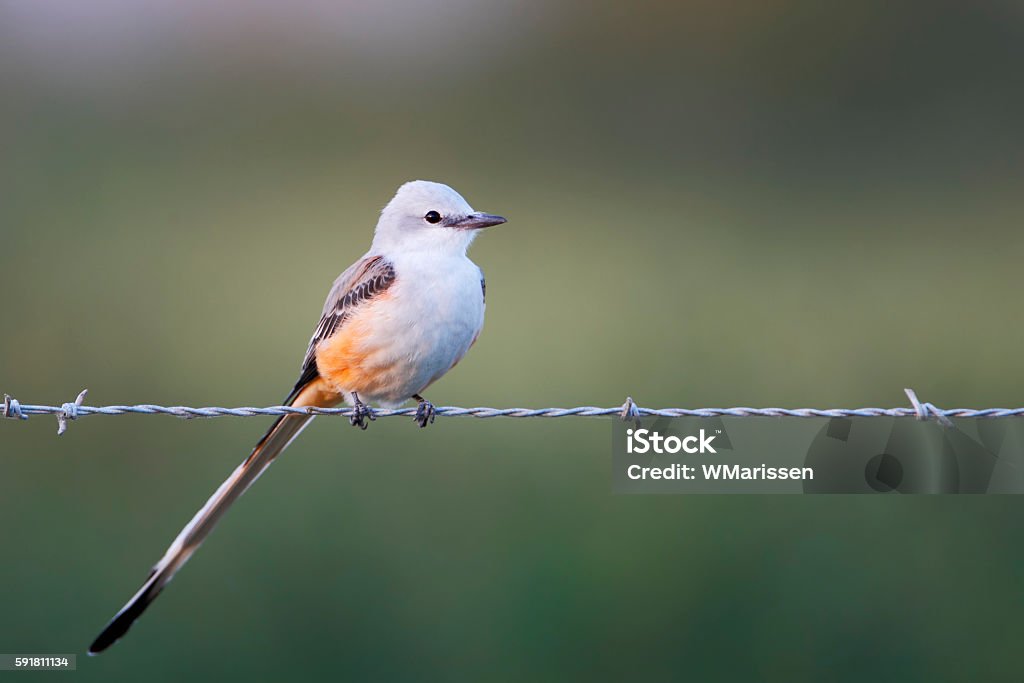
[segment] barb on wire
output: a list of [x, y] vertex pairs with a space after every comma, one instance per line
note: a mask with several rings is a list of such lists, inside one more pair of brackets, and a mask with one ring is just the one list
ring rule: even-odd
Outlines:
[[636, 420], [639, 416], [639, 411], [638, 407], [631, 396], [627, 396], [626, 400], [621, 408], [619, 417], [624, 421]]
[[918, 398], [915, 391], [910, 388], [905, 388], [905, 393], [911, 402], [916, 414], [917, 419], [922, 420], [928, 420], [929, 416], [933, 417], [941, 424], [946, 427], [951, 427], [954, 425], [944, 412], [938, 408], [933, 404], [928, 402], [922, 403]]
[[88, 391], [87, 389], [83, 389], [78, 395], [75, 401], [71, 403], [64, 403], [57, 414], [58, 424], [58, 436], [62, 435], [67, 430], [67, 420], [76, 420], [78, 416], [78, 411]]
[[[791, 417], [802, 418], [825, 417], [912, 417], [923, 420], [934, 419], [944, 426], [954, 426], [950, 418], [995, 418], [1024, 417], [1024, 408], [940, 409], [931, 403], [920, 401], [913, 389], [904, 389], [912, 407], [882, 408], [875, 407], [853, 408], [800, 408], [790, 409], [774, 407], [761, 408], [745, 407], [719, 408], [641, 408], [629, 396], [623, 405], [614, 407], [581, 406], [565, 408], [505, 408], [440, 406], [435, 409], [437, 416], [489, 418], [501, 417], [522, 418], [542, 418], [615, 416], [628, 422], [643, 417]], [[254, 407], [204, 407], [166, 406], [147, 404], [127, 405], [89, 406], [82, 404], [87, 392], [83, 390], [74, 401], [57, 406], [24, 404], [5, 394], [0, 417], [25, 420], [31, 415], [55, 415], [58, 420], [58, 435], [66, 432], [68, 421], [88, 415], [159, 414], [185, 418], [198, 418], [300, 415], [352, 416], [352, 408], [327, 408], [284, 406]], [[380, 417], [415, 416], [416, 407], [395, 409], [374, 409], [374, 415]]]
[[19, 402], [8, 394], [4, 394], [3, 413], [3, 417], [8, 418], [23, 419], [29, 419], [23, 413]]

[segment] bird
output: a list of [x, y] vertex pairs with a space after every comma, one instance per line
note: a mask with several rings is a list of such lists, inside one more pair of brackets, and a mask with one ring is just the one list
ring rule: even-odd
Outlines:
[[[482, 229], [506, 223], [504, 217], [475, 211], [460, 194], [446, 184], [417, 180], [402, 184], [380, 214], [369, 251], [335, 279], [307, 349], [299, 378], [283, 403], [295, 407], [332, 407], [345, 403], [352, 407], [350, 423], [363, 430], [374, 417], [372, 405], [393, 409], [413, 399], [418, 403], [414, 419], [421, 429], [434, 421], [435, 407], [422, 396], [424, 390], [454, 367], [477, 340], [484, 322], [486, 285], [482, 270], [467, 257], [467, 250]], [[90, 656], [104, 651], [123, 636], [204, 541], [228, 509], [312, 420], [314, 416], [289, 414], [278, 418], [246, 457], [177, 536], [136, 593], [111, 620], [88, 649]]]

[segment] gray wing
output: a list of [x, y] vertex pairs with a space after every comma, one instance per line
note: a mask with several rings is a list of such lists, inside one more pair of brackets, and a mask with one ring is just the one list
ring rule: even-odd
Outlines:
[[317, 378], [319, 374], [316, 363], [316, 352], [318, 344], [332, 335], [345, 321], [355, 307], [387, 290], [395, 282], [396, 274], [393, 265], [381, 255], [365, 257], [348, 268], [335, 282], [325, 302], [321, 319], [311, 338], [303, 363], [300, 377], [285, 403], [293, 398], [311, 381]]

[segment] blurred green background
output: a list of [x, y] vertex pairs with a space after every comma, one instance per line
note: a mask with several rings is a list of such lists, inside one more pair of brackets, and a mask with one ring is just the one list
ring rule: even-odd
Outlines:
[[[628, 393], [646, 406], [889, 406], [905, 404], [903, 386], [942, 406], [1020, 406], [1022, 317], [1016, 314], [1023, 245], [1024, 13], [1019, 2], [486, 2], [290, 3], [0, 0], [0, 389], [27, 403], [61, 403], [88, 386], [90, 404], [268, 405], [279, 402], [291, 386], [329, 284], [368, 247], [377, 213], [400, 183], [417, 177], [448, 182], [475, 206], [511, 219], [482, 237], [470, 253], [488, 275], [488, 322], [472, 354], [428, 394], [437, 405], [619, 405]], [[380, 420], [363, 434], [337, 419], [319, 419], [238, 505], [126, 639], [99, 659], [81, 654], [202, 502], [246, 454], [269, 419], [191, 421], [133, 416], [81, 419], [59, 440], [50, 417], [0, 425], [0, 653], [80, 653], [81, 680], [345, 677], [355, 680], [1020, 680], [1024, 503], [1013, 497], [612, 497], [607, 420], [443, 420], [421, 432], [408, 420]]]

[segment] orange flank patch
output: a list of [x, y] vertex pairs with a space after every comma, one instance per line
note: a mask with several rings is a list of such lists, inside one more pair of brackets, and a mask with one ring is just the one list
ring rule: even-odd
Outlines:
[[318, 371], [332, 386], [335, 390], [354, 391], [367, 396], [386, 394], [389, 386], [395, 381], [388, 368], [372, 365], [370, 359], [375, 349], [366, 343], [371, 333], [365, 317], [357, 317], [348, 321], [331, 337], [319, 344], [316, 357]]

